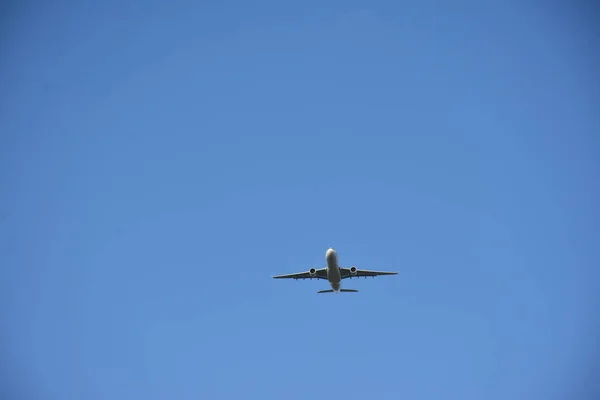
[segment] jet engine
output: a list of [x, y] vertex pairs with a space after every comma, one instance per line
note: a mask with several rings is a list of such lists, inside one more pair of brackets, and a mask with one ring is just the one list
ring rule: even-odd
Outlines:
[[316, 275], [316, 267], [315, 269], [314, 267], [310, 269], [309, 272], [309, 273], [311, 277], [315, 277]]
[[350, 269], [350, 272], [352, 276], [355, 276], [357, 273], [357, 268], [354, 266], [353, 265]]

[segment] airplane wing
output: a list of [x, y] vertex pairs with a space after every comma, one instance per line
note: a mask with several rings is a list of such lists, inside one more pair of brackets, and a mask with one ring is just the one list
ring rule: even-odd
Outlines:
[[274, 279], [327, 279], [327, 273], [326, 268], [319, 269], [311, 268], [309, 271], [297, 273], [281, 275], [273, 276]]
[[384, 275], [394, 275], [399, 274], [396, 272], [378, 271], [358, 269], [355, 266], [350, 268], [340, 268], [341, 272], [341, 278], [343, 279], [347, 278], [360, 277], [372, 277]]

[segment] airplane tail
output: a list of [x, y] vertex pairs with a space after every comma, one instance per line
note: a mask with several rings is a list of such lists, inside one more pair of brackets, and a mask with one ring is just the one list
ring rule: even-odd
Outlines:
[[[358, 292], [358, 290], [352, 289], [340, 289], [339, 292]], [[316, 292], [319, 293], [332, 293], [335, 291], [331, 289], [327, 289], [329, 290], [323, 290]]]

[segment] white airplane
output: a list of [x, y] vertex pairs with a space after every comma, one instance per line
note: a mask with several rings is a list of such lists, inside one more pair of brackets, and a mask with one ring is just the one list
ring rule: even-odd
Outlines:
[[339, 267], [337, 253], [334, 248], [329, 248], [326, 252], [325, 259], [326, 257], [327, 267], [321, 269], [311, 268], [310, 271], [291, 274], [272, 276], [276, 279], [292, 278], [290, 279], [323, 279], [328, 280], [332, 289], [318, 291], [317, 293], [323, 293], [358, 292], [358, 290], [352, 289], [341, 289], [341, 281], [346, 278], [376, 276], [381, 275], [396, 275], [398, 272], [388, 272], [364, 270], [358, 269], [354, 266], [347, 268]]

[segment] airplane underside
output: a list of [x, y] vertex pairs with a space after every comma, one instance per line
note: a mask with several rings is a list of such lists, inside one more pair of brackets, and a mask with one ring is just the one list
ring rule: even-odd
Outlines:
[[358, 290], [352, 289], [341, 289], [341, 280], [348, 278], [373, 277], [381, 275], [397, 275], [397, 272], [379, 271], [356, 268], [354, 265], [349, 268], [343, 268], [339, 266], [336, 252], [333, 248], [329, 248], [326, 252], [325, 259], [326, 259], [327, 267], [318, 269], [315, 267], [310, 268], [309, 270], [290, 274], [278, 275], [272, 277], [278, 279], [287, 278], [296, 280], [299, 279], [323, 279], [329, 281], [331, 289], [321, 290], [316, 293], [339, 293], [358, 292]]

